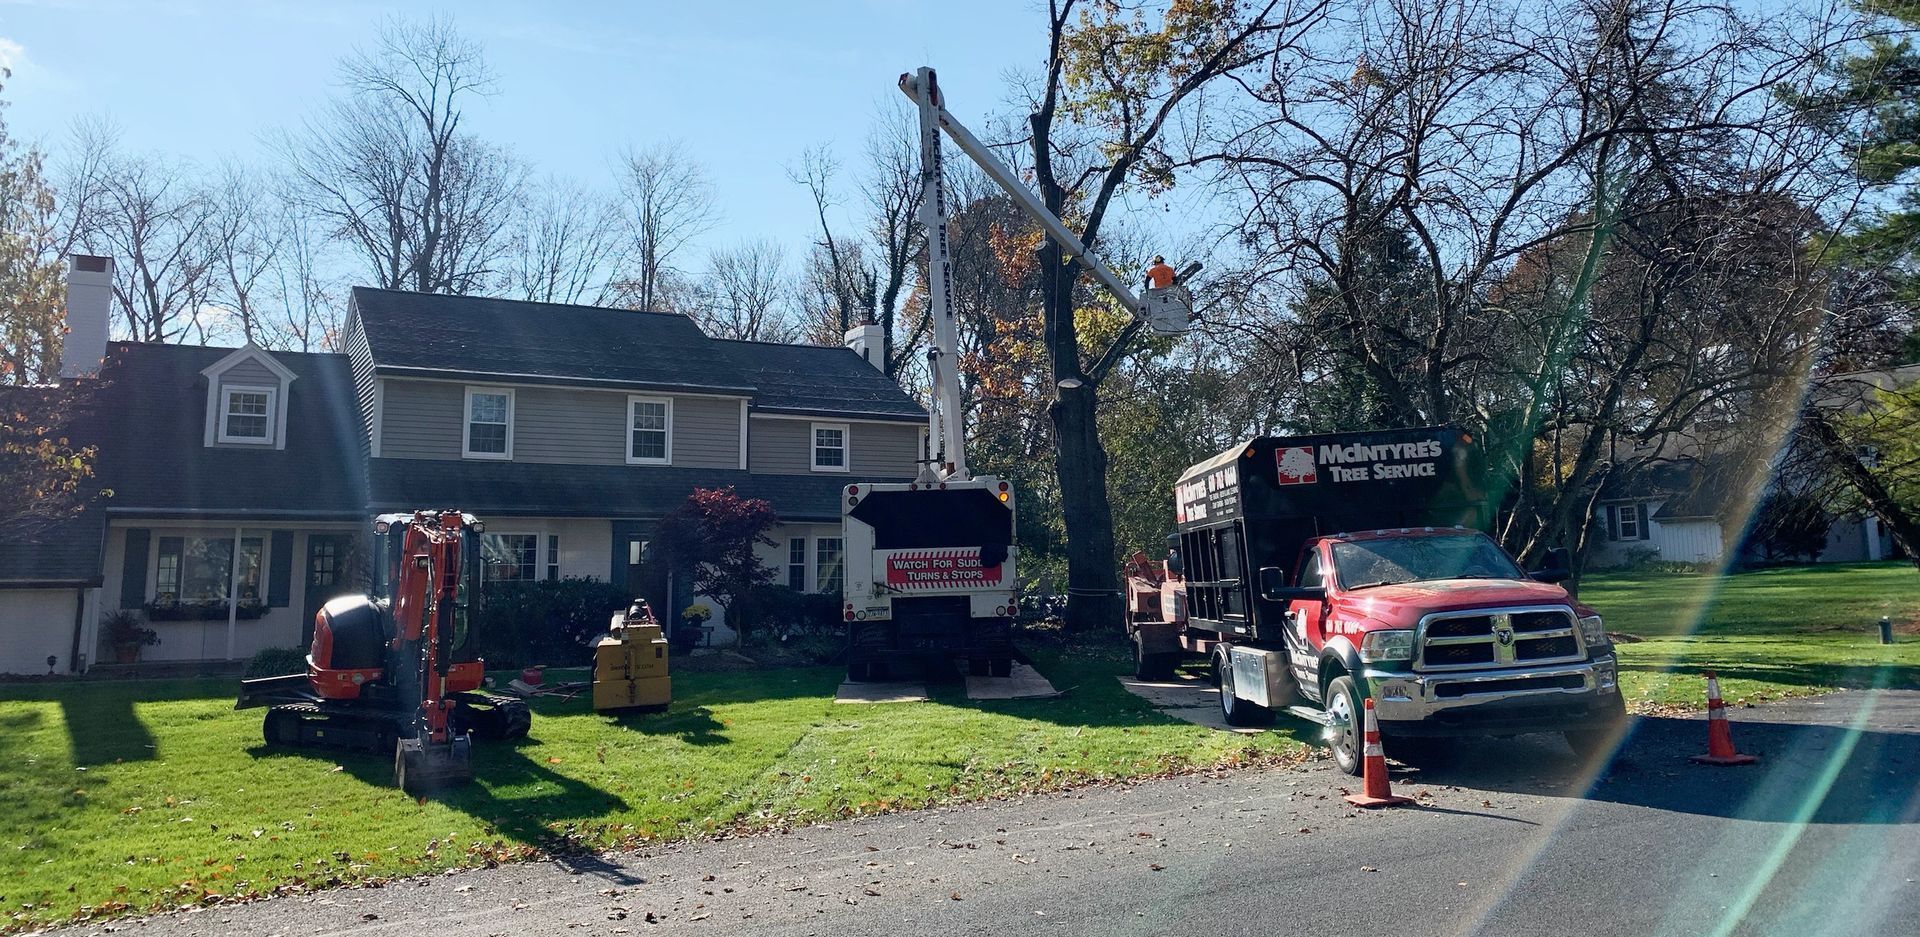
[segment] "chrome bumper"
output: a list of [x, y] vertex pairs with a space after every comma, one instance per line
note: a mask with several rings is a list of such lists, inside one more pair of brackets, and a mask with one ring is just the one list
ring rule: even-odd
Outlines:
[[1417, 722], [1442, 714], [1462, 716], [1472, 715], [1461, 711], [1486, 706], [1490, 713], [1518, 700], [1523, 703], [1571, 702], [1618, 693], [1616, 657], [1608, 654], [1577, 663], [1491, 670], [1420, 673], [1370, 667], [1363, 671], [1374, 699], [1378, 717], [1383, 722]]

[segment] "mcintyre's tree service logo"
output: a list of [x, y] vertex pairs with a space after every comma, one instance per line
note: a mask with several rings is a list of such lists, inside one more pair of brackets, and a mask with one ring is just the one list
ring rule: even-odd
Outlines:
[[1318, 479], [1317, 466], [1312, 447], [1289, 447], [1276, 449], [1277, 471], [1277, 485], [1295, 485], [1316, 483]]

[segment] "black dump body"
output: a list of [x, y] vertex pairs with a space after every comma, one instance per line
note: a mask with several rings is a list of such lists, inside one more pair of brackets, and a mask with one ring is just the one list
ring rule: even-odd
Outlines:
[[1290, 583], [1304, 542], [1315, 536], [1342, 532], [1407, 527], [1466, 527], [1484, 530], [1490, 520], [1483, 456], [1470, 435], [1456, 427], [1425, 428], [1253, 439], [1186, 470], [1175, 490], [1182, 559], [1188, 584], [1189, 615], [1196, 627], [1258, 636], [1263, 618], [1281, 613], [1278, 605], [1258, 599], [1254, 583], [1260, 567], [1275, 566], [1287, 571]]

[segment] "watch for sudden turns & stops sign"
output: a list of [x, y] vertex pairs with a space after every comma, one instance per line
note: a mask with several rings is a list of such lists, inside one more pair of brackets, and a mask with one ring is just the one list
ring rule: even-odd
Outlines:
[[1443, 448], [1439, 439], [1377, 444], [1351, 443], [1276, 448], [1277, 484], [1284, 486], [1318, 483], [1323, 477], [1331, 482], [1354, 482], [1436, 477]]
[[983, 569], [979, 549], [904, 550], [888, 555], [885, 561], [887, 587], [896, 590], [972, 587], [997, 585], [1002, 582], [1004, 563]]

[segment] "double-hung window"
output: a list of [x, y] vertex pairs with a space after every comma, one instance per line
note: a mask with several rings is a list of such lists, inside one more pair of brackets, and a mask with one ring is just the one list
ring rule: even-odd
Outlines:
[[672, 403], [670, 398], [633, 396], [629, 398], [629, 445], [627, 460], [630, 464], [669, 464], [671, 460]]
[[560, 579], [559, 556], [559, 535], [550, 533], [547, 537], [546, 576], [547, 580], [556, 580]]
[[483, 578], [486, 582], [530, 581], [537, 578], [539, 537], [535, 534], [501, 533], [487, 533], [482, 536]]
[[787, 587], [796, 592], [806, 592], [807, 542], [806, 537], [795, 537], [788, 540], [787, 577]]
[[837, 537], [817, 537], [815, 541], [816, 574], [818, 581], [818, 592], [825, 594], [834, 594], [841, 591], [843, 576], [842, 551], [842, 539]]
[[1621, 541], [1638, 540], [1643, 539], [1640, 524], [1640, 508], [1638, 504], [1619, 504], [1613, 506], [1615, 513], [1615, 539]]
[[228, 386], [222, 389], [218, 441], [224, 443], [272, 444], [273, 440], [272, 424], [276, 392], [272, 387]]
[[495, 459], [510, 459], [512, 450], [513, 390], [506, 388], [469, 387], [466, 391], [465, 406], [465, 423], [463, 431], [463, 455], [468, 458]]
[[814, 423], [811, 427], [811, 466], [814, 471], [831, 472], [845, 472], [849, 470], [848, 426], [844, 424]]

